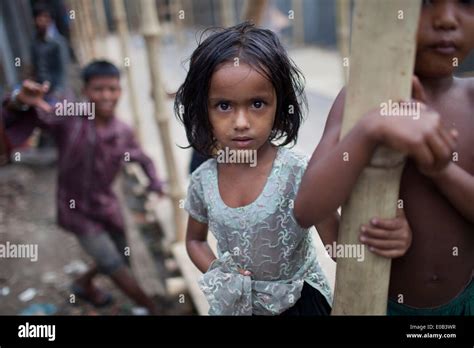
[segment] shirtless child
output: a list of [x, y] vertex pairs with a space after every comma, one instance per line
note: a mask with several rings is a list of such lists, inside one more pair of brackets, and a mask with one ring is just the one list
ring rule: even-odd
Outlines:
[[[390, 283], [388, 313], [392, 315], [474, 315], [474, 283], [472, 282], [474, 257], [474, 78], [454, 78], [455, 61], [460, 63], [474, 47], [474, 1], [448, 0], [424, 1], [418, 31], [414, 86], [414, 97], [428, 107], [422, 109], [420, 118], [416, 120], [410, 117], [381, 117], [380, 110], [370, 112], [339, 142], [345, 95], [344, 90], [339, 94], [330, 112], [322, 139], [314, 153], [302, 181], [295, 205], [295, 216], [302, 226], [317, 224], [330, 219], [334, 211], [347, 200], [360, 173], [369, 162], [377, 146], [384, 145], [406, 154], [408, 158], [401, 180], [400, 194], [408, 222], [413, 232], [412, 246], [404, 256], [393, 260]], [[361, 233], [369, 240], [376, 236], [383, 237], [381, 231], [372, 225], [369, 232]], [[347, 151], [351, 154], [351, 161], [344, 163], [342, 154]], [[318, 197], [323, 199], [314, 200], [314, 192], [318, 192]]]

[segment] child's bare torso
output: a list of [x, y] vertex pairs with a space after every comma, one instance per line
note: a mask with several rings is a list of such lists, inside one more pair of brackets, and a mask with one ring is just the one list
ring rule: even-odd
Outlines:
[[[461, 215], [458, 211], [435, 185], [432, 180], [422, 175], [416, 168], [413, 162], [409, 161], [406, 166], [402, 178], [400, 192], [407, 218], [413, 232], [413, 243], [406, 255], [393, 261], [390, 288], [390, 298], [397, 300], [402, 300], [404, 304], [420, 307], [434, 307], [447, 303], [459, 294], [472, 279], [474, 266], [474, 223]], [[448, 127], [454, 127], [459, 132], [458, 145], [453, 159], [455, 164], [474, 176], [474, 79], [457, 79], [450, 90], [428, 103], [441, 114], [443, 123]]]

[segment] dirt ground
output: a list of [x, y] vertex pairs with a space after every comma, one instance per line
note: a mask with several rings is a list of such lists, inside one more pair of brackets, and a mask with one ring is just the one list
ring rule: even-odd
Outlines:
[[[84, 270], [91, 260], [81, 249], [74, 235], [63, 230], [56, 225], [55, 199], [56, 185], [56, 165], [25, 165], [11, 164], [0, 169], [0, 243], [37, 245], [37, 260], [22, 258], [0, 258], [0, 315], [38, 314], [65, 315], [118, 315], [140, 314], [139, 309], [115, 287], [109, 279], [100, 275], [96, 279], [96, 284], [113, 295], [115, 302], [108, 307], [97, 309], [86, 302], [76, 298], [72, 304], [70, 286], [74, 278]], [[189, 306], [175, 306], [179, 302], [171, 298], [156, 299], [159, 307], [163, 309], [163, 314], [191, 314], [195, 311]]]

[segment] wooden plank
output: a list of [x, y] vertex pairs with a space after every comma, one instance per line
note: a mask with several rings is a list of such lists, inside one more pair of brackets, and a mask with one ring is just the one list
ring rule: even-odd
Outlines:
[[[357, 0], [353, 21], [350, 66], [351, 64], [341, 136], [345, 135], [367, 111], [378, 107], [384, 102], [410, 99], [411, 92], [411, 82], [414, 66], [418, 20], [421, 7], [420, 1], [412, 0]], [[404, 157], [385, 148], [381, 148], [375, 153], [370, 165], [362, 172], [348, 202], [343, 207], [338, 244], [358, 245], [359, 226], [373, 217], [390, 218], [395, 216], [399, 189], [399, 182], [404, 163]], [[338, 258], [337, 263], [335, 295], [332, 314], [342, 314], [360, 315], [369, 314], [382, 315], [386, 313], [391, 261], [371, 253], [364, 245], [364, 262], [359, 262], [354, 258]]]
[[84, 25], [84, 28], [87, 40], [90, 47], [91, 59], [98, 59], [102, 54], [101, 50], [97, 46], [95, 33], [96, 33], [91, 17], [91, 2], [88, 0], [80, 0], [81, 5], [82, 25]]
[[172, 202], [174, 221], [174, 226], [177, 240], [183, 240], [185, 230], [183, 209], [180, 208], [181, 201], [185, 196], [179, 180], [174, 152], [174, 143], [170, 132], [169, 117], [165, 104], [165, 92], [163, 88], [159, 66], [160, 48], [160, 36], [161, 30], [154, 0], [141, 0], [142, 18], [142, 33], [145, 39], [149, 70], [152, 88], [154, 111], [154, 116], [159, 130], [161, 142], [165, 159], [167, 174], [167, 178], [170, 188], [168, 194]]
[[[172, 247], [172, 252], [175, 259], [184, 278], [189, 291], [189, 293], [197, 310], [200, 315], [208, 315], [209, 305], [205, 296], [198, 285], [198, 281], [202, 274], [195, 266], [190, 259], [186, 251], [185, 242], [177, 242]], [[216, 240], [210, 232], [208, 235], [208, 242], [211, 248], [217, 256], [216, 245]]]
[[123, 0], [111, 0], [111, 7], [115, 24], [117, 29], [120, 44], [122, 59], [122, 63], [121, 65], [125, 70], [128, 88], [128, 94], [134, 125], [134, 131], [139, 143], [143, 143], [142, 139], [143, 135], [141, 129], [141, 125], [138, 100], [137, 94], [133, 80], [133, 76], [131, 68], [131, 59], [130, 50], [128, 42], [130, 36], [129, 33], [125, 8]]
[[149, 250], [144, 241], [129, 209], [122, 190], [122, 178], [121, 175], [118, 179], [114, 190], [120, 203], [125, 224], [126, 235], [128, 244], [130, 247], [131, 269], [139, 284], [145, 292], [150, 296], [165, 296], [167, 292], [166, 289], [166, 283], [158, 274], [154, 260]]
[[[156, 193], [152, 192], [146, 193], [146, 189], [149, 184], [149, 180], [143, 170], [141, 166], [136, 163], [129, 163], [126, 167], [127, 174], [133, 176], [137, 181], [140, 187], [141, 191], [135, 193], [140, 194], [147, 194], [147, 203], [145, 204], [145, 208], [146, 212], [152, 216], [155, 221], [163, 225], [163, 213], [160, 209], [159, 201], [160, 199]], [[177, 239], [172, 229], [164, 228], [163, 231], [166, 239], [162, 240], [162, 245], [165, 250], [169, 251], [172, 243]]]
[[196, 309], [199, 315], [207, 315], [209, 310], [209, 306], [207, 300], [198, 285], [198, 280], [202, 273], [192, 264], [186, 251], [185, 242], [176, 242], [172, 247], [172, 251], [173, 255], [179, 266], [182, 276], [184, 277], [187, 288]]

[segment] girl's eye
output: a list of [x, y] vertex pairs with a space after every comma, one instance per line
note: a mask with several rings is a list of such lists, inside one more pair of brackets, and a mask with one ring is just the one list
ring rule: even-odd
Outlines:
[[230, 109], [230, 104], [226, 102], [220, 102], [217, 104], [217, 108], [221, 110], [222, 111], [226, 111]]
[[264, 105], [265, 103], [264, 102], [260, 100], [257, 100], [253, 102], [252, 105], [255, 109], [261, 109]]
[[461, 4], [469, 6], [470, 5], [474, 5], [474, 0], [460, 0], [460, 2]]

